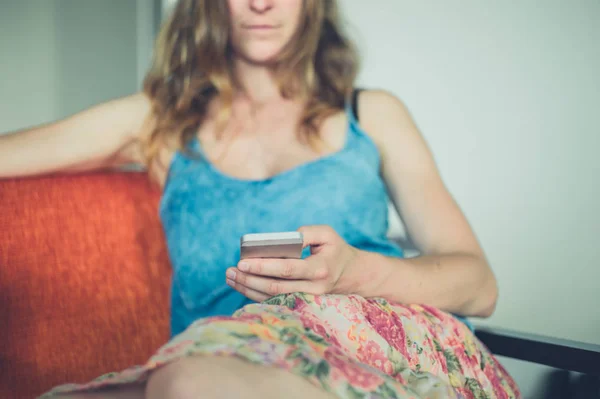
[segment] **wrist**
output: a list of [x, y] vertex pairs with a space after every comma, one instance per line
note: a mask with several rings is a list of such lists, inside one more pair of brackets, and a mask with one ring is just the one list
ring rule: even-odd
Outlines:
[[354, 269], [351, 274], [352, 285], [353, 287], [352, 293], [359, 295], [366, 298], [375, 297], [381, 297], [385, 296], [386, 288], [397, 267], [396, 260], [378, 253], [359, 250], [357, 250], [356, 260], [353, 265]]

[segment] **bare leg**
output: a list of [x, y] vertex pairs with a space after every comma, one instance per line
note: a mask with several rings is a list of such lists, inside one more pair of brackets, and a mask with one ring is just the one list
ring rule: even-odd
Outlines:
[[117, 388], [107, 389], [99, 392], [89, 393], [80, 393], [68, 395], [59, 395], [58, 398], [65, 399], [145, 399], [145, 385], [128, 385]]
[[289, 399], [331, 399], [335, 396], [322, 390], [300, 377], [286, 371], [270, 367], [259, 366], [237, 358], [231, 357], [206, 356], [185, 358], [164, 367], [154, 372], [150, 377], [146, 386], [140, 385], [131, 385], [90, 393], [82, 393], [58, 396], [63, 399], [218, 399], [222, 398], [251, 399], [278, 399], [282, 397]]
[[286, 371], [274, 368], [256, 365], [243, 360], [231, 357], [188, 357], [158, 370], [152, 374], [147, 384], [146, 399], [218, 399], [222, 398], [257, 399], [285, 398], [294, 399], [332, 399], [334, 396], [313, 385], [302, 378]]

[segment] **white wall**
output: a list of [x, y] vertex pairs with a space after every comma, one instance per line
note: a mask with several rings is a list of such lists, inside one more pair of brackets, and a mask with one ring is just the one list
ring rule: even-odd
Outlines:
[[16, 129], [25, 124], [30, 125], [38, 124], [54, 118], [57, 113], [58, 104], [55, 100], [57, 67], [55, 60], [56, 46], [55, 23], [53, 13], [53, 6], [50, 1], [37, 2], [24, 0], [17, 2], [2, 2], [0, 8], [0, 132]]
[[[16, 1], [2, 1], [0, 5], [0, 132], [6, 132], [51, 121], [66, 116], [103, 101], [132, 93], [138, 88], [140, 66], [147, 57], [148, 36], [149, 27], [138, 27], [136, 1], [132, 0], [20, 0]], [[144, 58], [138, 54], [138, 43], [146, 44]], [[147, 36], [137, 39], [142, 33]], [[147, 10], [143, 13], [149, 19]]]
[[600, 2], [594, 0], [566, 2], [560, 0], [534, 1], [463, 1], [457, 2], [389, 0], [341, 0], [353, 36], [357, 38], [364, 57], [360, 85], [389, 89], [404, 100], [431, 146], [445, 180], [477, 232], [499, 279], [501, 295], [496, 315], [486, 323], [531, 332], [600, 344], [600, 180], [600, 156], [600, 72]]

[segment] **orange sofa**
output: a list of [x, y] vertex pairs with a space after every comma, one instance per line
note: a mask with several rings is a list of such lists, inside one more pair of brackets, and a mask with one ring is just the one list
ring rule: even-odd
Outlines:
[[170, 267], [157, 209], [160, 192], [148, 182], [145, 174], [134, 172], [105, 172], [80, 175], [43, 177], [0, 181], [0, 318], [4, 327], [0, 347], [0, 398], [34, 398], [56, 385], [71, 382], [84, 382], [106, 373], [142, 363], [169, 338], [169, 301]]

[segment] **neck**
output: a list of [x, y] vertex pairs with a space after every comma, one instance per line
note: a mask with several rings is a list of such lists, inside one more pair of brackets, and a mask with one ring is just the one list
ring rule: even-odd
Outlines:
[[263, 104], [283, 99], [282, 98], [279, 88], [273, 76], [273, 72], [268, 66], [252, 64], [242, 60], [237, 60], [235, 66], [235, 73], [244, 95], [251, 103], [258, 106]]

